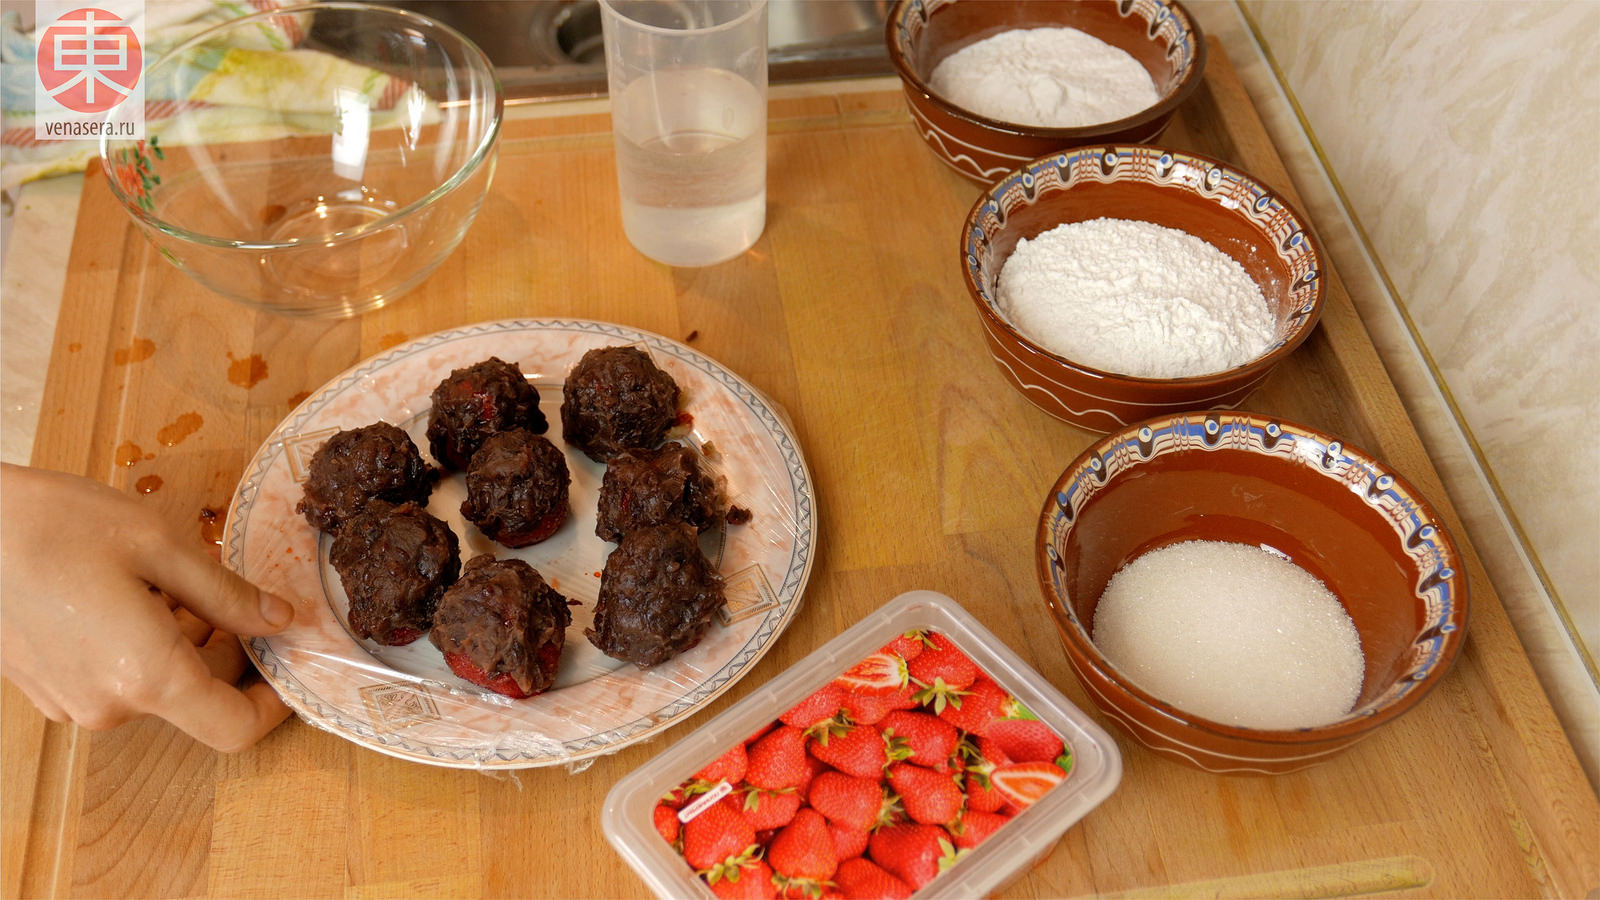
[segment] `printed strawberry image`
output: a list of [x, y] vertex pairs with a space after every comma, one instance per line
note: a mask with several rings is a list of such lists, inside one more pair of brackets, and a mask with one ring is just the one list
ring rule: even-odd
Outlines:
[[726, 751], [660, 799], [652, 812], [656, 829], [719, 897], [906, 898], [1007, 826], [1012, 819], [1070, 776], [1073, 753], [1057, 733], [983, 671], [944, 634], [913, 630], [898, 636]]
[[874, 900], [879, 897], [885, 900], [901, 900], [910, 896], [912, 888], [902, 880], [871, 861], [859, 857], [842, 861], [836, 870], [835, 881], [841, 894], [848, 900]]
[[997, 767], [990, 776], [993, 786], [1010, 803], [1019, 808], [1026, 808], [1038, 800], [1049, 790], [1065, 779], [1066, 773], [1061, 767], [1051, 762], [1022, 762]]
[[792, 822], [776, 833], [767, 849], [767, 859], [776, 874], [776, 882], [786, 896], [794, 896], [796, 892], [815, 897], [820, 896], [823, 888], [834, 875], [838, 862], [825, 817], [815, 810], [807, 808], [799, 811]]
[[879, 824], [885, 815], [886, 796], [880, 779], [854, 776], [835, 771], [829, 771], [816, 776], [807, 795], [810, 806], [832, 822], [857, 831], [866, 832]]
[[707, 882], [713, 892], [725, 900], [774, 900], [779, 895], [774, 881], [772, 868], [763, 860], [755, 857], [745, 857], [708, 875]]
[[941, 825], [954, 822], [963, 806], [964, 797], [954, 776], [907, 763], [895, 763], [888, 768], [887, 775], [891, 787], [899, 794], [906, 813], [917, 823]]
[[807, 742], [807, 750], [817, 759], [839, 770], [858, 777], [879, 778], [888, 760], [886, 747], [881, 733], [874, 726], [834, 722], [818, 730], [816, 735]]
[[747, 752], [746, 780], [752, 785], [774, 791], [797, 788], [807, 779], [806, 734], [801, 729], [788, 725], [783, 725], [765, 734], [752, 745]]
[[1065, 747], [1061, 738], [1048, 726], [1019, 704], [1015, 704], [1016, 717], [996, 719], [989, 722], [985, 736], [995, 744], [1004, 755], [1014, 762], [1053, 762], [1064, 753]]
[[876, 864], [895, 875], [916, 890], [920, 889], [956, 861], [956, 850], [946, 830], [934, 825], [912, 823], [887, 827], [874, 832], [869, 842], [868, 857]]
[[755, 832], [744, 818], [739, 808], [730, 797], [725, 797], [705, 809], [684, 824], [682, 830], [684, 859], [697, 870], [713, 870], [754, 849], [756, 841]]

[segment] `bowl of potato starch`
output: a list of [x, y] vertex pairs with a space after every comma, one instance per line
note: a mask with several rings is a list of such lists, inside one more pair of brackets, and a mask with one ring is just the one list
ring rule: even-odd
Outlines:
[[1156, 140], [1202, 80], [1206, 55], [1205, 39], [1197, 24], [1176, 0], [897, 0], [886, 19], [885, 38], [890, 59], [902, 81], [912, 119], [923, 140], [943, 162], [984, 185], [1026, 161], [1057, 150], [1099, 143], [1136, 143]]
[[1282, 197], [1246, 172], [1209, 157], [1151, 145], [1081, 147], [1041, 157], [1006, 175], [981, 193], [963, 224], [961, 267], [990, 352], [1002, 376], [1040, 409], [1083, 428], [1105, 433], [1157, 414], [1236, 407], [1306, 340], [1320, 317], [1325, 295], [1320, 249], [1304, 220]]

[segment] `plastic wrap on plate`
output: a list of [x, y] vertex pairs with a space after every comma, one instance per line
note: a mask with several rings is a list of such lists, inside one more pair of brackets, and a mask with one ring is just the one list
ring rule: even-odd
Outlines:
[[601, 822], [609, 842], [659, 897], [772, 896], [981, 897], [1002, 887], [1054, 848], [1063, 833], [1112, 793], [1121, 778], [1121, 758], [1111, 737], [948, 596], [927, 590], [904, 593], [620, 780], [607, 796]]
[[[379, 752], [430, 764], [491, 770], [563, 764], [576, 766], [650, 737], [702, 707], [742, 677], [793, 619], [814, 558], [812, 486], [803, 456], [781, 411], [736, 375], [686, 345], [630, 328], [584, 320], [507, 320], [440, 332], [392, 349], [343, 373], [308, 398], [272, 433], [249, 464], [230, 505], [222, 558], [232, 570], [295, 603], [296, 621], [278, 636], [245, 639], [246, 649], [265, 677], [305, 721]], [[570, 474], [570, 516], [550, 538], [515, 551], [493, 541], [462, 516], [465, 476], [446, 470], [427, 501], [427, 511], [446, 522], [459, 539], [462, 563], [478, 555], [523, 559], [573, 604], [554, 685], [531, 698], [511, 699], [458, 678], [427, 636], [397, 647], [355, 637], [347, 618], [349, 599], [328, 557], [332, 538], [315, 530], [297, 510], [313, 453], [336, 432], [385, 420], [405, 430], [425, 455], [430, 393], [451, 372], [491, 357], [516, 363], [539, 391], [552, 442], [563, 449]], [[667, 437], [691, 447], [722, 487], [727, 504], [750, 512], [748, 521], [720, 524], [699, 534], [700, 549], [721, 574], [726, 598], [697, 644], [646, 669], [604, 655], [584, 636], [592, 621], [606, 559], [614, 545], [595, 535], [596, 505], [606, 467], [562, 441], [559, 411], [564, 375], [589, 349], [620, 345], [638, 346], [679, 384], [681, 416]]]

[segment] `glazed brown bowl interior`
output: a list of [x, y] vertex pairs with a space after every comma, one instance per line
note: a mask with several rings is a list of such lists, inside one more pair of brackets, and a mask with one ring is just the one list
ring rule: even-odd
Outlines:
[[1367, 667], [1357, 706], [1365, 703], [1394, 681], [1404, 666], [1410, 646], [1422, 627], [1422, 611], [1413, 604], [1395, 601], [1413, 595], [1412, 565], [1393, 540], [1382, 541], [1365, 526], [1361, 500], [1340, 483], [1307, 471], [1303, 466], [1245, 455], [1196, 453], [1166, 455], [1149, 462], [1149, 471], [1100, 496], [1082, 511], [1076, 526], [1080, 539], [1063, 559], [1071, 600], [1081, 621], [1092, 624], [1096, 607], [1112, 574], [1131, 561], [1160, 547], [1191, 540], [1225, 541], [1269, 548], [1281, 553], [1327, 585], [1341, 600], [1359, 632]]
[[[1151, 418], [1103, 437], [1067, 467], [1046, 499], [1039, 524], [1037, 564], [1042, 589], [1074, 670], [1096, 703], [1148, 747], [1213, 772], [1290, 772], [1322, 761], [1413, 707], [1446, 673], [1461, 650], [1468, 619], [1469, 590], [1456, 545], [1425, 497], [1375, 458], [1313, 428], [1256, 413], [1217, 410]], [[1332, 722], [1307, 728], [1261, 729], [1216, 722], [1174, 706], [1127, 679], [1093, 644], [1095, 610], [1110, 578], [1124, 565], [1154, 550], [1191, 539], [1254, 545], [1281, 555], [1324, 583], [1346, 609], [1359, 635], [1365, 664], [1362, 685], [1352, 710]]]

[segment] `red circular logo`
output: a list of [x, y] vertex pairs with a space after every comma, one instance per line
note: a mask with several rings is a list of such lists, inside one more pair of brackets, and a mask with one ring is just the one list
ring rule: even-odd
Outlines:
[[106, 111], [125, 99], [138, 82], [142, 71], [142, 48], [135, 33], [119, 16], [105, 10], [89, 7], [69, 11], [44, 30], [40, 39], [36, 63], [38, 76], [47, 93], [62, 106], [77, 113], [97, 113]]

